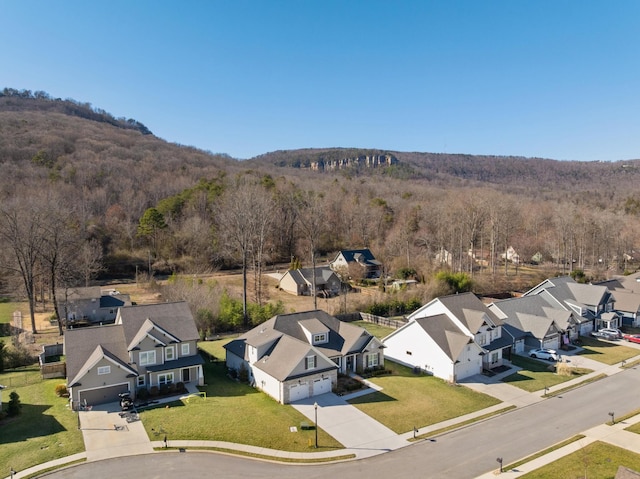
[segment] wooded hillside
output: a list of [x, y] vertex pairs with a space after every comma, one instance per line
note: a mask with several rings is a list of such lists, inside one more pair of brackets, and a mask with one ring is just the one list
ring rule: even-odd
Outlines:
[[[514, 265], [505, 264], [501, 257], [511, 245], [526, 264], [534, 257], [562, 274], [579, 268], [599, 277], [636, 268], [640, 218], [640, 161], [609, 163], [563, 162], [546, 159], [332, 148], [271, 152], [245, 162], [160, 140], [137, 120], [118, 119], [85, 103], [50, 98], [46, 93], [5, 90], [0, 97], [0, 236], [3, 279], [24, 275], [24, 268], [33, 270], [33, 279], [83, 284], [95, 277], [134, 276], [136, 271], [167, 274], [172, 272], [195, 273], [243, 265], [258, 272], [266, 265], [298, 258], [305, 266], [318, 257], [320, 262], [340, 249], [368, 247], [384, 265], [385, 273], [394, 276], [410, 270], [426, 281], [442, 268], [467, 273], [491, 288], [507, 273], [515, 274]], [[356, 168], [321, 172], [302, 167], [319, 158], [339, 159], [374, 154], [393, 155], [398, 164], [377, 168]]]

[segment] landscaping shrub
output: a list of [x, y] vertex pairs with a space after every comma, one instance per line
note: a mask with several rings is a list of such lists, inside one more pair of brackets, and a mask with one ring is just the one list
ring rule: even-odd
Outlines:
[[149, 391], [144, 387], [140, 387], [136, 392], [136, 397], [140, 400], [144, 401], [148, 399], [149, 397]]
[[176, 383], [176, 388], [177, 392], [185, 392], [186, 390], [185, 385], [183, 382], [180, 382]]
[[67, 388], [65, 384], [58, 384], [55, 388], [55, 392], [58, 397], [64, 397], [68, 396], [68, 392]]
[[163, 384], [160, 386], [159, 393], [162, 397], [163, 396], [167, 395], [169, 391], [169, 386], [165, 384]]
[[149, 393], [151, 397], [155, 397], [159, 395], [160, 391], [158, 387], [156, 386], [151, 386], [153, 387], [149, 388]]

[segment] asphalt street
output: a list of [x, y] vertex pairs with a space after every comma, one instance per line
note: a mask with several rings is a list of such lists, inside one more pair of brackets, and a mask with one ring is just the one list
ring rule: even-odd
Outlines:
[[296, 478], [303, 474], [307, 478], [340, 477], [344, 479], [359, 478], [363, 476], [386, 478], [399, 476], [457, 479], [470, 479], [497, 468], [496, 457], [502, 457], [506, 465], [563, 440], [610, 419], [609, 411], [619, 416], [640, 408], [640, 369], [633, 368], [568, 392], [560, 396], [539, 402], [440, 436], [432, 440], [423, 441], [389, 453], [363, 460], [319, 465], [291, 465], [261, 461], [221, 454], [192, 451], [124, 457], [87, 463], [48, 474], [50, 478], [76, 478], [117, 476], [150, 479], [180, 476], [187, 477], [259, 478], [276, 477], [283, 479]]

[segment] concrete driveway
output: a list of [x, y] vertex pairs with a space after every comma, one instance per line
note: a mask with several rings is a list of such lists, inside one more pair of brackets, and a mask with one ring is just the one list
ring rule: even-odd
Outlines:
[[371, 455], [378, 454], [382, 451], [389, 451], [408, 445], [407, 440], [390, 429], [375, 420], [333, 393], [328, 393], [295, 402], [290, 404], [304, 415], [313, 423], [315, 419], [315, 413], [314, 402], [318, 405], [317, 414], [318, 426], [341, 443], [346, 449], [358, 449], [362, 458], [362, 451], [370, 451]]
[[80, 425], [84, 440], [87, 460], [93, 461], [122, 456], [153, 453], [153, 447], [141, 421], [127, 422], [127, 420], [119, 415], [120, 409], [118, 402], [95, 406], [89, 411], [80, 411]]

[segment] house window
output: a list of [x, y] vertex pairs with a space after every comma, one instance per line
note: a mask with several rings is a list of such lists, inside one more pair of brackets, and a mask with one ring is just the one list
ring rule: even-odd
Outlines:
[[139, 353], [139, 364], [142, 366], [147, 365], [151, 365], [156, 363], [156, 352], [154, 351], [145, 351]]
[[184, 356], [189, 355], [190, 353], [190, 347], [189, 343], [182, 343], [181, 346], [181, 355]]
[[326, 338], [326, 333], [322, 333], [320, 334], [315, 334], [313, 337], [313, 344], [316, 344], [325, 343], [327, 339]]
[[97, 374], [99, 375], [103, 375], [110, 374], [110, 366], [102, 366], [97, 368]]
[[369, 354], [367, 357], [367, 366], [368, 368], [372, 368], [378, 366], [378, 355], [377, 353], [375, 354]]
[[478, 341], [481, 346], [483, 346], [487, 344], [487, 338], [485, 334], [480, 334], [482, 335], [479, 335]]
[[142, 376], [138, 376], [137, 379], [137, 385], [138, 387], [142, 387], [145, 386], [146, 381], [144, 375]]
[[175, 359], [175, 348], [172, 346], [165, 348], [165, 360], [169, 361]]
[[164, 385], [173, 383], [174, 379], [174, 375], [172, 371], [167, 373], [161, 374], [158, 375], [158, 384], [160, 385]]
[[314, 369], [316, 366], [316, 357], [315, 355], [313, 356], [309, 356], [305, 358], [305, 369]]
[[491, 364], [494, 364], [498, 362], [499, 356], [498, 352], [492, 352], [491, 357]]

